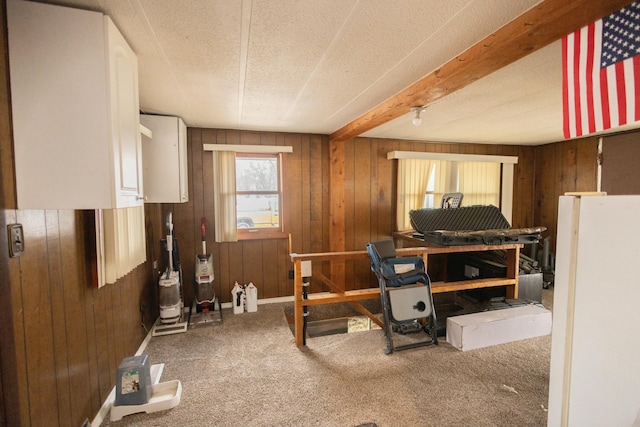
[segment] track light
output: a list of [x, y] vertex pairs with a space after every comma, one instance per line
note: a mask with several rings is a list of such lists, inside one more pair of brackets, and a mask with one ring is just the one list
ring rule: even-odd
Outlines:
[[412, 122], [415, 126], [419, 126], [420, 125], [422, 120], [420, 116], [421, 112], [422, 112], [427, 108], [425, 107], [412, 107], [411, 110], [415, 115], [412, 121]]

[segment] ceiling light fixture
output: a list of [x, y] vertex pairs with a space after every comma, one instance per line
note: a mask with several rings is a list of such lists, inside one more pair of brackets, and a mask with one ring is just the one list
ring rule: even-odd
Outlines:
[[422, 107], [412, 107], [411, 110], [415, 115], [412, 121], [413, 125], [418, 126], [421, 124], [422, 120], [420, 116], [421, 112], [422, 112], [427, 109], [424, 106]]

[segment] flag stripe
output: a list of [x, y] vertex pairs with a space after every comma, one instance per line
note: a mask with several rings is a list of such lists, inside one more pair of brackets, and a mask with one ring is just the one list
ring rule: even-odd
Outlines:
[[[608, 107], [606, 110], [603, 106], [606, 101], [604, 100], [602, 95], [601, 72], [599, 64], [594, 64], [591, 75], [593, 81], [594, 111], [594, 129], [596, 132], [604, 129], [604, 116], [608, 117]], [[602, 41], [601, 37], [602, 31], [602, 20], [594, 22], [593, 26], [594, 32], [594, 58], [596, 61], [601, 58], [602, 46]]]
[[611, 121], [610, 119], [611, 115], [609, 98], [608, 81], [608, 76], [607, 69], [601, 69], [600, 72], [600, 87], [601, 101], [600, 105], [602, 110], [601, 118], [602, 117], [602, 130], [611, 128]]
[[568, 118], [570, 117], [569, 108], [569, 94], [568, 85], [564, 83], [568, 81], [568, 66], [566, 58], [568, 58], [568, 47], [570, 36], [562, 39], [562, 69], [563, 83], [562, 88], [563, 110], [563, 116], [566, 120], [563, 120], [563, 132], [565, 139], [570, 138], [570, 121]]
[[625, 123], [633, 123], [635, 120], [635, 97], [634, 66], [634, 62], [632, 58], [623, 61], [624, 73], [625, 94], [626, 104], [626, 112]]
[[573, 70], [574, 116], [575, 118], [574, 132], [578, 136], [582, 135], [582, 115], [580, 99], [580, 60], [582, 56], [579, 54], [581, 45], [582, 36], [581, 31], [575, 32], [573, 47], [574, 45], [574, 52], [579, 52], [574, 54], [572, 71]]
[[618, 106], [618, 125], [623, 125], [627, 123], [627, 117], [625, 89], [626, 89], [625, 81], [625, 77], [624, 62], [617, 62], [614, 66], [614, 70], [616, 81], [616, 86]]
[[[640, 85], [634, 83], [634, 96], [635, 108], [634, 121], [640, 120]], [[634, 76], [640, 75], [640, 56], [635, 56], [632, 60], [633, 62]]]
[[585, 81], [586, 94], [585, 95], [587, 103], [587, 113], [586, 117], [587, 121], [587, 128], [586, 133], [591, 133], [595, 132], [594, 100], [593, 93], [593, 85], [592, 72], [594, 65], [594, 44], [595, 26], [590, 24], [587, 28], [586, 46], [586, 50]]
[[619, 109], [617, 85], [617, 78], [615, 70], [615, 66], [611, 66], [606, 68], [607, 80], [607, 92], [609, 100], [608, 106], [609, 110], [609, 119], [611, 127], [615, 127], [619, 126]]

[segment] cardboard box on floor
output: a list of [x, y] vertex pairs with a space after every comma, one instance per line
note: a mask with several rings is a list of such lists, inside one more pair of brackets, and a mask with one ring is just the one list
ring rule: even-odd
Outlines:
[[537, 305], [528, 305], [523, 306], [450, 317], [447, 319], [446, 336], [447, 342], [460, 350], [464, 351], [546, 335], [551, 333], [552, 316], [550, 311]]

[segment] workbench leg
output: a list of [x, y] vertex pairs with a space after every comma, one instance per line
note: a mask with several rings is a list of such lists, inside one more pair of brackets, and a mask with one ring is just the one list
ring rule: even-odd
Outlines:
[[515, 281], [514, 285], [506, 286], [506, 298], [511, 299], [518, 299], [518, 288], [519, 266], [519, 259], [520, 247], [515, 248], [507, 250], [507, 278], [513, 278]]
[[[303, 315], [302, 341], [302, 345], [306, 346], [307, 329], [308, 323], [308, 305], [303, 305], [303, 312], [302, 317]], [[303, 280], [303, 300], [306, 302], [308, 298], [308, 288], [310, 285], [309, 278], [304, 277]]]
[[294, 264], [294, 332], [296, 345], [300, 347], [304, 345], [303, 325], [303, 306], [302, 302], [303, 298], [301, 264], [301, 260], [296, 260]]

